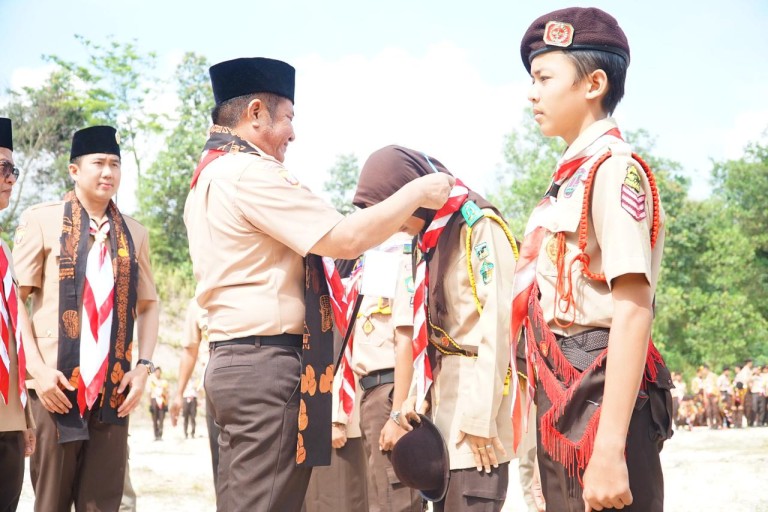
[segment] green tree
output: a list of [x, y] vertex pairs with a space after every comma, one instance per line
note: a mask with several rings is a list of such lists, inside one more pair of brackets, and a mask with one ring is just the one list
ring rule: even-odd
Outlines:
[[2, 108], [2, 115], [12, 119], [14, 134], [14, 159], [21, 172], [9, 207], [0, 213], [0, 223], [8, 232], [16, 227], [19, 214], [28, 206], [36, 203], [60, 198], [65, 191], [72, 188], [72, 182], [67, 170], [72, 134], [90, 122], [97, 113], [96, 106], [73, 84], [74, 78], [67, 70], [55, 69], [42, 86], [36, 88], [25, 87], [17, 91], [8, 91], [11, 100]]
[[353, 196], [360, 172], [360, 170], [357, 159], [352, 153], [338, 156], [335, 164], [329, 171], [329, 179], [323, 183], [323, 190], [330, 194], [330, 198], [331, 202], [338, 211], [346, 215], [354, 211], [355, 209], [352, 203]]
[[116, 126], [121, 137], [121, 150], [131, 155], [136, 163], [139, 185], [142, 179], [143, 161], [144, 154], [139, 150], [142, 143], [146, 143], [146, 139], [162, 131], [161, 116], [153, 111], [150, 105], [159, 81], [155, 75], [156, 53], [150, 52], [145, 54], [140, 52], [134, 42], [124, 43], [118, 42], [109, 36], [106, 44], [100, 45], [80, 35], [74, 37], [83, 45], [88, 53], [87, 65], [80, 65], [53, 55], [45, 57], [82, 81], [86, 87], [86, 94], [96, 113], [93, 120]]
[[183, 212], [192, 174], [196, 166], [206, 139], [210, 113], [213, 106], [212, 94], [207, 72], [209, 64], [205, 58], [193, 53], [186, 53], [176, 69], [175, 80], [179, 104], [173, 119], [173, 129], [166, 137], [164, 147], [146, 171], [145, 178], [139, 185], [139, 218], [150, 231], [153, 266], [158, 267], [165, 266], [184, 268], [186, 274], [191, 278], [190, 261], [186, 228], [183, 221]]

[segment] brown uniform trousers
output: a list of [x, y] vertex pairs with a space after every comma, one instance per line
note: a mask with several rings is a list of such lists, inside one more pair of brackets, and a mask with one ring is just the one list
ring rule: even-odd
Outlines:
[[382, 384], [365, 391], [361, 401], [360, 422], [365, 455], [368, 462], [369, 482], [369, 500], [371, 512], [420, 512], [424, 510], [424, 503], [417, 491], [402, 484], [394, 473], [389, 457], [389, 452], [385, 453], [379, 450], [379, 437], [392, 409], [391, 394], [394, 388], [394, 384]]
[[220, 428], [217, 488], [217, 511], [222, 512], [300, 512], [311, 473], [311, 468], [296, 466], [301, 358], [297, 350], [289, 347], [242, 345], [232, 345], [213, 349], [205, 376], [205, 389], [212, 407], [214, 419]]
[[37, 427], [37, 447], [31, 458], [31, 479], [35, 494], [35, 512], [70, 512], [73, 502], [76, 511], [101, 512], [110, 512], [118, 510], [122, 499], [127, 456], [127, 443], [128, 427], [103, 423], [97, 419], [99, 399], [93, 409], [85, 413], [88, 423], [89, 440], [59, 444], [56, 421], [53, 414], [44, 409], [35, 391], [30, 389], [32, 411]]
[[346, 444], [341, 448], [332, 450], [330, 467], [314, 467], [304, 502], [304, 512], [368, 512], [368, 496], [366, 490], [366, 477], [365, 458], [361, 438], [348, 438]]
[[24, 440], [22, 431], [12, 431], [8, 432], [0, 432], [0, 512], [15, 512], [20, 496], [23, 482], [24, 460]]

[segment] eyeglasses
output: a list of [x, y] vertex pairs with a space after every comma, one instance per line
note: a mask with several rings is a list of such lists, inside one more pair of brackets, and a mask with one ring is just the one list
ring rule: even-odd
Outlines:
[[0, 168], [2, 168], [2, 175], [3, 179], [8, 179], [12, 174], [17, 180], [20, 174], [20, 169], [14, 166], [10, 161], [6, 160], [0, 160]]

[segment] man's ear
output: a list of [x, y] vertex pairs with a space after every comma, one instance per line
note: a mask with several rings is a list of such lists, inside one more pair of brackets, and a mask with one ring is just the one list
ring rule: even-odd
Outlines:
[[78, 165], [74, 164], [75, 163], [70, 163], [68, 166], [68, 171], [71, 178], [76, 182], [77, 182], [79, 174], [80, 169], [79, 169]]
[[255, 128], [264, 122], [264, 118], [267, 112], [267, 111], [262, 101], [258, 98], [255, 98], [249, 102], [246, 112], [247, 121]]
[[609, 87], [608, 79], [605, 71], [601, 69], [597, 69], [591, 73], [585, 78], [586, 86], [586, 99], [600, 99], [607, 94]]

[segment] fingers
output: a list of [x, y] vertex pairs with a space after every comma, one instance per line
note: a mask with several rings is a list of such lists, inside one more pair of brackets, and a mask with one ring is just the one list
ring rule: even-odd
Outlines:
[[[74, 391], [75, 389], [70, 383], [64, 376], [62, 372], [58, 371], [57, 374], [58, 381], [58, 385], [70, 391]], [[71, 408], [71, 403], [70, 406]]]
[[[420, 413], [422, 414], [426, 414], [429, 408], [429, 403], [425, 400], [423, 400], [420, 407], [419, 408]], [[420, 423], [420, 418], [419, 421]]]
[[29, 457], [34, 453], [36, 446], [36, 436], [33, 429], [27, 429], [24, 433], [25, 451], [24, 453], [25, 457]]
[[46, 410], [53, 413], [66, 414], [71, 409], [72, 405], [70, 401], [63, 392], [57, 386], [41, 393], [40, 398], [42, 404]]
[[[118, 409], [118, 417], [122, 418], [127, 416], [137, 407], [141, 397], [140, 392], [134, 387], [132, 387], [122, 405]], [[124, 389], [125, 386], [121, 384]]]

